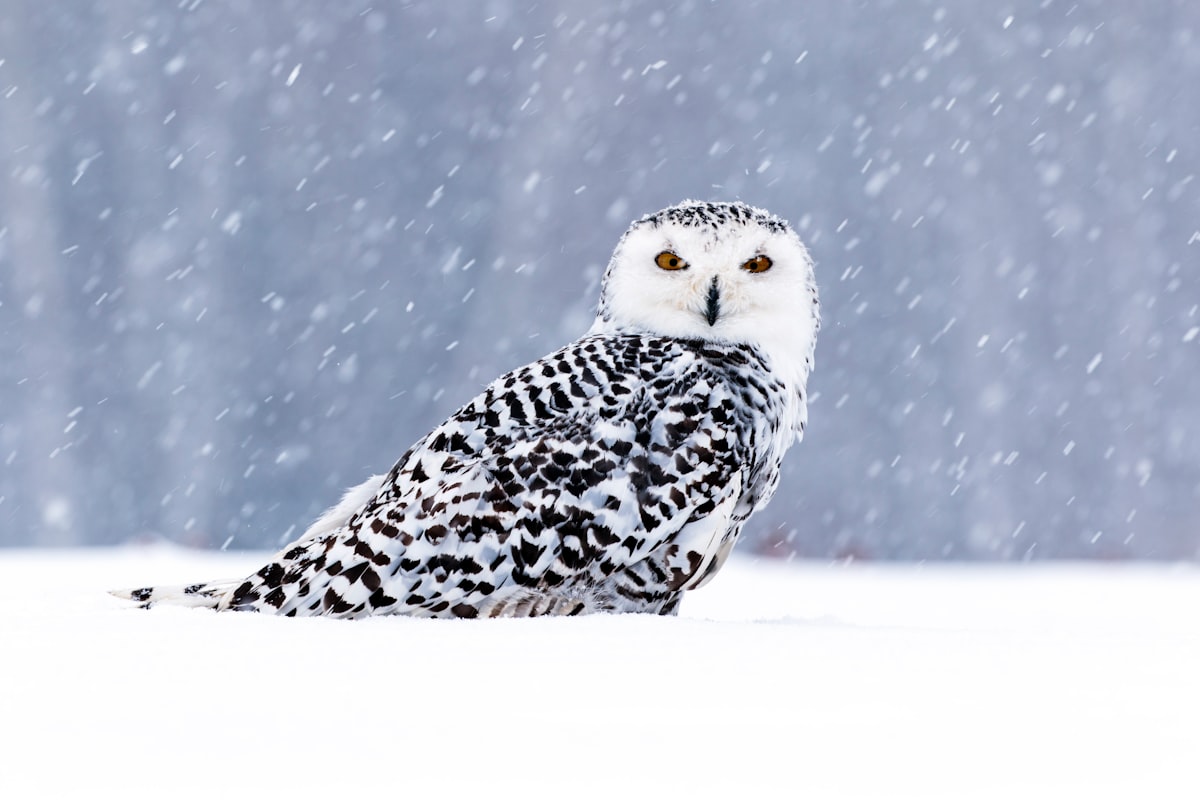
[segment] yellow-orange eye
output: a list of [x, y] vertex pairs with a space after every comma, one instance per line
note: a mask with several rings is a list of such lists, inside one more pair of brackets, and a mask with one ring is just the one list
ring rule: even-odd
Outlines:
[[667, 270], [679, 270], [687, 268], [688, 264], [675, 254], [668, 251], [664, 251], [656, 256], [655, 261], [656, 265], [662, 269]]
[[749, 260], [742, 265], [742, 269], [752, 273], [763, 273], [770, 269], [773, 263], [771, 259], [764, 255], [759, 255]]

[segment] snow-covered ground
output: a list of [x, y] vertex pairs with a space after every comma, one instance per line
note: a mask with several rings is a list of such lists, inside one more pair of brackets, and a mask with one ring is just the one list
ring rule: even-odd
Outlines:
[[996, 567], [788, 565], [734, 560], [711, 584], [685, 600], [681, 618], [621, 617], [480, 621], [290, 619], [171, 608], [140, 612], [103, 593], [105, 588], [239, 575], [253, 570], [262, 554], [201, 553], [160, 547], [89, 551], [0, 551], [0, 798], [75, 797], [339, 798], [364, 790], [381, 797], [605, 797], [988, 798], [1200, 797], [1200, 571], [1193, 567], [1098, 565]]

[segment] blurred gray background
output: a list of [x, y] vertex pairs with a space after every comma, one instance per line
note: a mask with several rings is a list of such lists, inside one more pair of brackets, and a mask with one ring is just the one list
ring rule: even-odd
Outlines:
[[502, 372], [538, 357], [587, 329], [609, 252], [631, 219], [682, 199], [742, 199], [790, 219], [817, 258], [824, 311], [807, 440], [789, 455], [780, 494], [748, 527], [742, 549], [784, 557], [909, 559], [1200, 558], [1200, 186], [1200, 5], [1193, 2], [721, 2], [270, 2], [198, 0], [53, 3], [7, 0], [0, 14], [0, 541], [7, 545], [108, 544], [161, 537], [204, 547], [272, 547], [295, 535], [345, 487], [390, 466], [409, 444]]

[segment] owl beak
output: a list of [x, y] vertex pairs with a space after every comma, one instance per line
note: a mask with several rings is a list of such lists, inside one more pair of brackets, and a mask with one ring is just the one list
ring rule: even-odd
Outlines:
[[718, 318], [720, 312], [718, 280], [714, 275], [709, 286], [706, 299], [705, 317], [710, 327], [714, 325]]

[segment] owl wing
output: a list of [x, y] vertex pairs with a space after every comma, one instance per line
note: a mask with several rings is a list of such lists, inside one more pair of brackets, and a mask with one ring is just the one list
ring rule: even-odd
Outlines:
[[751, 438], [740, 427], [733, 390], [694, 350], [636, 337], [589, 337], [500, 379], [411, 448], [384, 479], [377, 494], [341, 527], [300, 541], [228, 596], [228, 607], [271, 605], [280, 613], [356, 615], [394, 611], [419, 616], [472, 616], [494, 613], [568, 613], [582, 609], [589, 589], [657, 554], [649, 574], [638, 577], [648, 599], [660, 598], [685, 587], [712, 558], [736, 513]]

